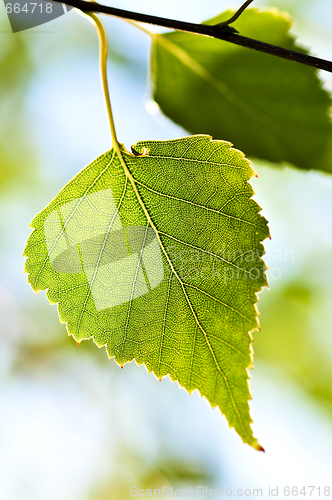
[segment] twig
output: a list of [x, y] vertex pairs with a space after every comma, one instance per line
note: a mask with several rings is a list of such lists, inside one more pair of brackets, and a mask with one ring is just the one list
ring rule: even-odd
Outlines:
[[225, 31], [217, 25], [212, 26], [210, 25], [198, 24], [175, 20], [133, 12], [102, 5], [96, 2], [91, 2], [83, 0], [53, 0], [79, 9], [84, 12], [88, 11], [97, 12], [117, 17], [160, 26], [168, 28], [207, 36], [259, 51], [307, 65], [330, 72], [332, 72], [332, 62], [305, 54], [300, 52], [294, 51], [239, 35], [231, 32]]
[[221, 22], [216, 25], [217, 26], [221, 27], [222, 26], [227, 26], [232, 23], [235, 22], [253, 1], [254, 0], [246, 0], [245, 2], [231, 18], [225, 21]]

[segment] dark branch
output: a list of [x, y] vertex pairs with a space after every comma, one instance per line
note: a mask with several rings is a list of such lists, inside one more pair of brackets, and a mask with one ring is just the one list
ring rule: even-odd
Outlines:
[[207, 36], [259, 51], [307, 65], [330, 72], [332, 72], [332, 62], [295, 51], [290, 50], [236, 34], [226, 30], [227, 26], [224, 28], [217, 25], [213, 26], [208, 25], [191, 23], [148, 15], [124, 10], [102, 5], [95, 2], [91, 2], [83, 0], [67, 0], [64, 2], [61, 0], [54, 0], [79, 9], [84, 12], [89, 11], [97, 12], [117, 17], [178, 30]]

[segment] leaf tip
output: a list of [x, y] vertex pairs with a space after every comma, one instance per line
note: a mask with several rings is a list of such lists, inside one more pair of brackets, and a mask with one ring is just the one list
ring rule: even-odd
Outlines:
[[261, 452], [265, 453], [265, 449], [260, 445], [258, 444], [256, 448], [256, 450]]

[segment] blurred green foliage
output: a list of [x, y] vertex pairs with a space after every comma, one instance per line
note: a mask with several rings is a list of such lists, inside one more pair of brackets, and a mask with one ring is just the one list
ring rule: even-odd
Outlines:
[[331, 331], [330, 326], [323, 321], [320, 323], [315, 321], [315, 317], [321, 314], [331, 301], [331, 290], [314, 284], [298, 275], [297, 278], [275, 289], [273, 293], [263, 293], [260, 302], [261, 322], [261, 331], [256, 333], [254, 346], [256, 361], [264, 360], [268, 365], [273, 366], [298, 384], [312, 397], [328, 408], [332, 418], [332, 384], [331, 343], [329, 337]]
[[34, 172], [33, 149], [30, 144], [29, 129], [31, 125], [24, 111], [25, 97], [34, 73], [34, 66], [31, 59], [23, 35], [7, 33], [1, 32], [0, 57], [0, 114], [1, 118], [0, 125], [0, 190], [4, 188], [10, 180], [23, 182], [32, 177]]
[[[153, 494], [155, 489], [162, 491], [162, 486], [172, 487], [173, 489], [180, 488], [185, 488], [191, 485], [204, 484], [212, 484], [216, 479], [208, 465], [195, 458], [191, 461], [174, 456], [164, 456], [163, 450], [160, 450], [160, 458], [156, 461], [148, 461], [141, 455], [136, 454], [131, 450], [125, 447], [120, 447], [117, 452], [117, 464], [110, 479], [103, 484], [96, 487], [89, 498], [92, 500], [127, 500], [131, 485], [144, 490], [151, 489]], [[155, 496], [159, 496], [157, 490]]]

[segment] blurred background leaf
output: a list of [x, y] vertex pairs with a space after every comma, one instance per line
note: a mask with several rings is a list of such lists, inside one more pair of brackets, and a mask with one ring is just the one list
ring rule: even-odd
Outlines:
[[[215, 39], [181, 32], [174, 32], [154, 37], [152, 60], [152, 74], [154, 98], [164, 113], [191, 133], [206, 133], [217, 139], [229, 140], [249, 156], [276, 162], [291, 163], [300, 168], [332, 171], [332, 123], [328, 113], [331, 102], [329, 94], [323, 90], [315, 69]], [[285, 13], [247, 9], [234, 25], [240, 34], [286, 48], [304, 52], [289, 33], [292, 21]], [[205, 23], [216, 24], [230, 18], [234, 11], [229, 10]]]

